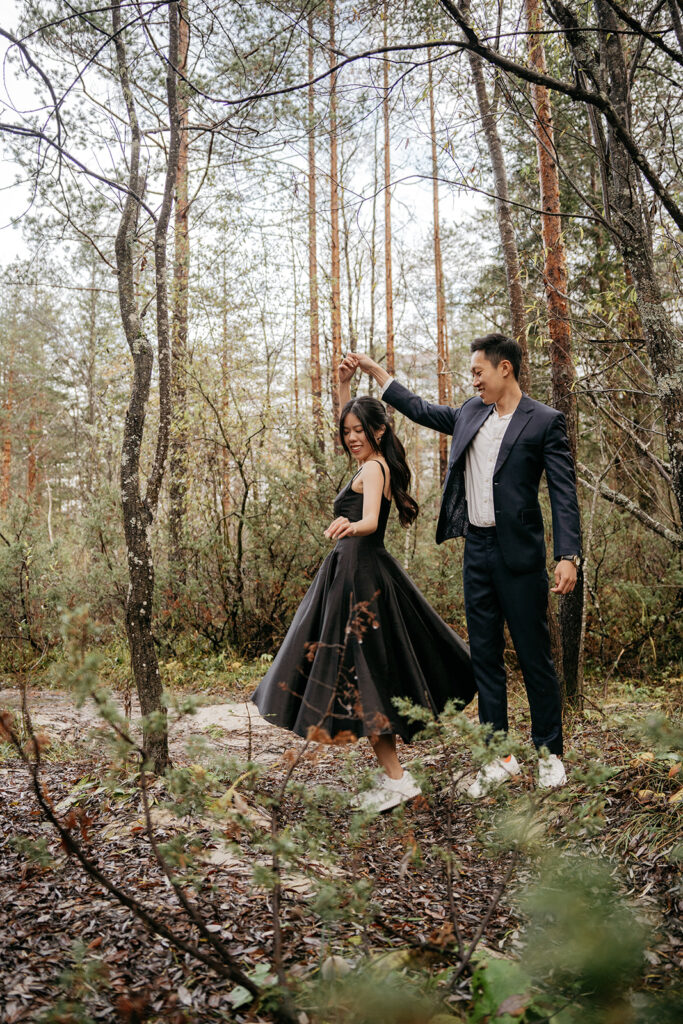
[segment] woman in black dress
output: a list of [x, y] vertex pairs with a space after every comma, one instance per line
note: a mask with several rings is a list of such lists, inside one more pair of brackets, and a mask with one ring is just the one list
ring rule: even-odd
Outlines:
[[[335, 518], [324, 534], [338, 543], [326, 558], [301, 603], [276, 658], [252, 698], [265, 719], [305, 737], [333, 738], [342, 733], [368, 737], [384, 773], [378, 784], [356, 802], [363, 809], [385, 810], [417, 795], [421, 790], [412, 775], [401, 767], [396, 751], [396, 735], [408, 742], [420, 727], [397, 712], [393, 699], [402, 696], [438, 715], [450, 698], [467, 704], [476, 693], [467, 645], [437, 614], [382, 543], [393, 499], [402, 525], [409, 526], [417, 516], [418, 506], [408, 493], [410, 477], [404, 450], [380, 401], [365, 395], [345, 403], [340, 419], [340, 443], [359, 468], [333, 502]], [[348, 371], [341, 369], [341, 397], [349, 395]]]

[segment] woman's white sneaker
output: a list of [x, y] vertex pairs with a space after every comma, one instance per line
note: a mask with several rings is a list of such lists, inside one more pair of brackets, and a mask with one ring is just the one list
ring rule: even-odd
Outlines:
[[363, 811], [373, 811], [380, 813], [391, 809], [421, 794], [421, 788], [410, 772], [405, 769], [400, 779], [392, 779], [387, 776], [383, 777], [373, 788], [361, 794], [352, 801], [354, 808]]
[[557, 788], [563, 786], [567, 781], [567, 776], [563, 763], [557, 755], [550, 754], [545, 757], [539, 758], [539, 788]]

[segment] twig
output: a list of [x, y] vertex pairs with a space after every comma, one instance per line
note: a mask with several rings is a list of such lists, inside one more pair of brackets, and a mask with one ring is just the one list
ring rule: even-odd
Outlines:
[[501, 881], [494, 891], [486, 913], [480, 922], [470, 945], [454, 974], [452, 981], [452, 989], [466, 969], [487, 926], [511, 878], [519, 858], [519, 851], [514, 849], [507, 869]]

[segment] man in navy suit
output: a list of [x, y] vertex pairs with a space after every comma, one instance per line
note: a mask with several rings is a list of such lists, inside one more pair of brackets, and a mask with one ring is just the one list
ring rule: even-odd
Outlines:
[[[429, 403], [406, 389], [368, 356], [353, 354], [346, 357], [349, 369], [359, 366], [378, 382], [384, 400], [411, 420], [453, 437], [436, 534], [437, 544], [452, 537], [465, 536], [463, 583], [470, 646], [479, 699], [479, 720], [497, 730], [507, 731], [507, 694], [504, 661], [504, 622], [508, 626], [522, 671], [530, 707], [532, 741], [543, 754], [539, 763], [539, 784], [544, 787], [560, 786], [567, 780], [561, 757], [563, 750], [560, 688], [551, 655], [547, 613], [548, 583], [543, 519], [537, 493], [544, 470], [550, 494], [556, 567], [553, 593], [566, 594], [575, 588], [581, 548], [580, 523], [574, 468], [563, 414], [523, 394], [518, 383], [522, 352], [517, 342], [502, 335], [492, 333], [471, 343], [471, 373], [477, 395], [458, 408]], [[468, 791], [475, 798], [520, 771], [512, 754], [483, 767]]]

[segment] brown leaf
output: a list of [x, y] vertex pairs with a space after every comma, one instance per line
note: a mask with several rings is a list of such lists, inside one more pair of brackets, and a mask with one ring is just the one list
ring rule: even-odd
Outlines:
[[146, 989], [136, 993], [121, 994], [115, 1001], [114, 1006], [119, 1020], [125, 1024], [142, 1024], [149, 1016], [151, 1008], [150, 1003], [149, 994]]
[[531, 996], [528, 994], [514, 994], [506, 998], [499, 1006], [496, 1013], [496, 1017], [501, 1017], [507, 1014], [514, 1017], [518, 1017], [522, 1016], [528, 1007], [531, 1001]]
[[307, 735], [307, 741], [322, 743], [328, 744], [332, 742], [328, 731], [323, 728], [313, 725], [308, 728]]
[[36, 734], [28, 740], [26, 742], [23, 747], [23, 753], [26, 758], [32, 758], [36, 757], [38, 753], [42, 753], [44, 750], [48, 749], [51, 744], [51, 740], [47, 733], [41, 732]]
[[15, 721], [14, 716], [10, 711], [7, 710], [0, 712], [0, 739], [5, 740], [10, 740], [13, 733], [15, 733]]
[[439, 929], [431, 933], [428, 940], [434, 945], [444, 947], [453, 941], [454, 933], [453, 923], [449, 920], [443, 922]]
[[338, 746], [353, 744], [357, 743], [358, 737], [350, 730], [343, 730], [337, 733], [332, 741], [333, 745]]

